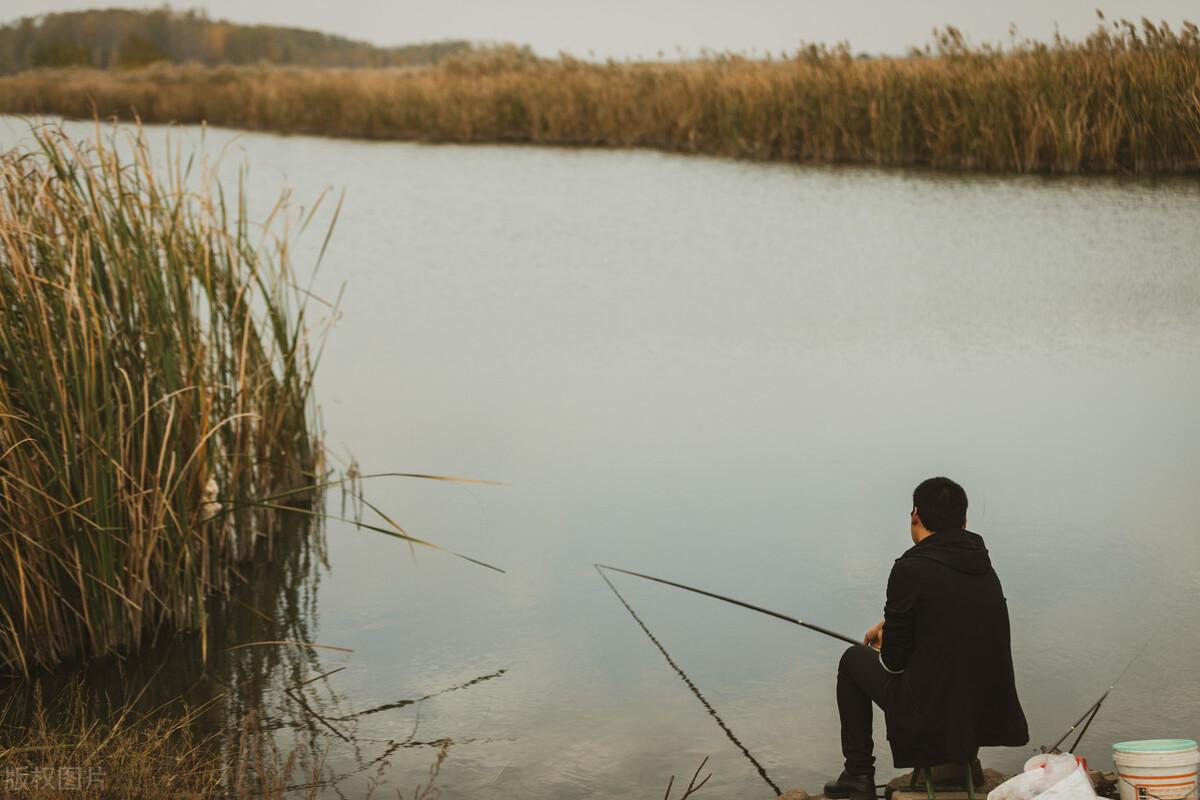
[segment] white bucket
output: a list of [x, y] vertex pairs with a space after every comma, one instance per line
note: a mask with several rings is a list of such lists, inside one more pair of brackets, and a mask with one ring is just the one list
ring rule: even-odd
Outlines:
[[1121, 800], [1197, 800], [1197, 770], [1200, 765], [1200, 752], [1194, 739], [1162, 739], [1124, 742], [1113, 745], [1113, 758], [1119, 778]]

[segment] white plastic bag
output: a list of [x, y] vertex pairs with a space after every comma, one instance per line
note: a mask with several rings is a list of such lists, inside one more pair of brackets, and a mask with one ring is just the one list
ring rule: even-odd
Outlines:
[[1026, 762], [1022, 773], [1006, 781], [988, 794], [987, 800], [1078, 800], [1096, 800], [1095, 791], [1081, 764], [1073, 754], [1037, 755]]

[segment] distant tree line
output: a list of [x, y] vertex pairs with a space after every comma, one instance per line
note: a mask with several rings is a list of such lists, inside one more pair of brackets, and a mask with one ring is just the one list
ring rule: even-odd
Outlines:
[[242, 25], [209, 18], [204, 10], [176, 11], [166, 7], [152, 10], [109, 9], [49, 14], [25, 18], [0, 27], [0, 73], [12, 73], [32, 68], [79, 66], [99, 68], [133, 68], [156, 62], [196, 62], [209, 65], [266, 63], [301, 66], [385, 67], [436, 63], [448, 56], [473, 49], [467, 41], [444, 41], [387, 48], [314, 31], [265, 25]]

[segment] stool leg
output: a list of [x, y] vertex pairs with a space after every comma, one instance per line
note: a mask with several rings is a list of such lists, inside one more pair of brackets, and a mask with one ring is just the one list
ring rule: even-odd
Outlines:
[[966, 784], [968, 800], [976, 800], [975, 793], [975, 789], [973, 775], [973, 766], [969, 761], [965, 765], [966, 774]]
[[925, 772], [925, 782], [928, 800], [936, 800], [936, 797], [931, 775], [931, 770], [927, 769]]

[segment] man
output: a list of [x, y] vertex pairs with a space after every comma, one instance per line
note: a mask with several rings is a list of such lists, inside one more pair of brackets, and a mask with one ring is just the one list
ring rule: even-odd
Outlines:
[[871, 702], [882, 707], [896, 768], [974, 762], [979, 746], [1019, 746], [1028, 743], [1027, 724], [1017, 696], [1010, 647], [1010, 631], [1006, 600], [981, 536], [966, 530], [967, 495], [961, 486], [946, 477], [934, 477], [916, 486], [910, 518], [913, 546], [895, 561], [889, 578], [883, 620], [868, 631], [863, 644], [849, 648], [840, 659], [837, 678], [837, 695], [845, 769], [840, 777], [824, 786], [827, 797], [874, 800], [875, 790]]

